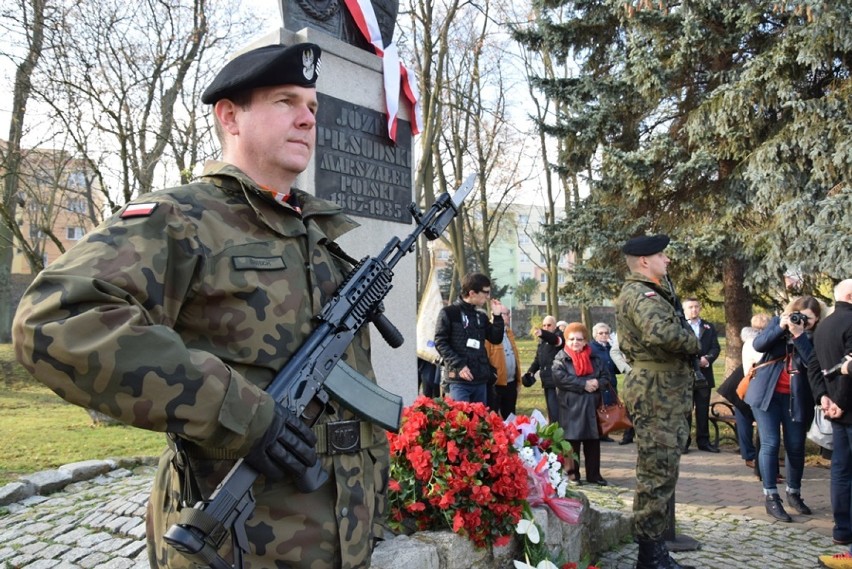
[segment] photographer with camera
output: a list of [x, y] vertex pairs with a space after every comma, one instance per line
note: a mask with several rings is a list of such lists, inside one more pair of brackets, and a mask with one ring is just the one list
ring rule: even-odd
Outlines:
[[751, 407], [757, 422], [761, 444], [758, 458], [765, 498], [766, 512], [775, 519], [787, 522], [793, 521], [784, 508], [777, 489], [778, 459], [782, 429], [786, 453], [787, 502], [800, 514], [810, 515], [811, 511], [801, 498], [801, 484], [804, 468], [806, 434], [814, 415], [814, 402], [807, 374], [807, 363], [813, 350], [812, 333], [820, 318], [822, 312], [820, 303], [812, 296], [802, 296], [790, 302], [780, 316], [773, 318], [754, 340], [753, 348], [763, 354], [744, 399]]

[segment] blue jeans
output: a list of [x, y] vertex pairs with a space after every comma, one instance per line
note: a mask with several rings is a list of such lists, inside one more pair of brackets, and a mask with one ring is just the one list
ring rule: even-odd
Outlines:
[[487, 405], [488, 385], [484, 383], [476, 384], [464, 383], [466, 384], [456, 383], [451, 383], [449, 386], [449, 396], [456, 401], [462, 401], [474, 403], [478, 402]]
[[804, 455], [806, 432], [809, 426], [801, 422], [793, 422], [790, 411], [790, 395], [775, 392], [766, 411], [753, 407], [752, 410], [757, 422], [761, 445], [758, 457], [763, 486], [765, 494], [777, 494], [778, 461], [782, 427], [786, 454], [786, 473], [787, 487], [796, 493], [800, 490], [804, 467]]
[[847, 540], [852, 538], [852, 426], [833, 423], [832, 430], [833, 448], [831, 462], [831, 477], [830, 490], [832, 510], [834, 520], [833, 537], [839, 540]]
[[753, 417], [745, 415], [735, 406], [734, 413], [736, 420], [737, 436], [741, 457], [745, 460], [754, 460], [757, 454], [754, 443], [753, 428]]

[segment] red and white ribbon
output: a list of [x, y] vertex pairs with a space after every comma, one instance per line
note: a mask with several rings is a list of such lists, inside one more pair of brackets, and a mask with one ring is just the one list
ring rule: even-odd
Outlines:
[[401, 88], [404, 96], [411, 106], [412, 114], [412, 134], [418, 134], [422, 123], [420, 102], [415, 76], [400, 62], [396, 46], [392, 38], [388, 46], [384, 46], [379, 25], [372, 4], [369, 0], [343, 0], [362, 34], [374, 47], [377, 55], [383, 58], [383, 70], [389, 137], [396, 142], [398, 104]]

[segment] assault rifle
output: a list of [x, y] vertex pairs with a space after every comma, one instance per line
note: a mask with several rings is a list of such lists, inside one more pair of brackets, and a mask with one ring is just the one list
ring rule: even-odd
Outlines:
[[[681, 302], [675, 291], [674, 284], [667, 273], [665, 280], [672, 296], [676, 314], [680, 318], [682, 326], [691, 333], [694, 333], [692, 327], [687, 319]], [[701, 368], [699, 355], [688, 355], [687, 360], [692, 368], [695, 377], [693, 381], [697, 384], [707, 384]]]
[[[364, 257], [353, 269], [317, 317], [319, 324], [266, 389], [273, 398], [301, 418], [306, 425], [313, 427], [322, 416], [330, 397], [357, 414], [391, 431], [398, 431], [402, 406], [402, 398], [379, 387], [340, 359], [357, 334], [368, 321], [374, 324], [388, 344], [395, 348], [403, 344], [403, 337], [393, 324], [384, 316], [382, 302], [392, 287], [393, 267], [408, 253], [412, 252], [421, 233], [429, 240], [437, 239], [457, 214], [461, 203], [472, 191], [476, 174], [469, 176], [452, 197], [447, 193], [442, 194], [424, 215], [413, 202], [408, 208], [417, 226], [403, 241], [394, 236], [377, 257]], [[240, 458], [207, 500], [181, 510], [179, 522], [168, 529], [164, 537], [166, 542], [196, 564], [215, 569], [242, 569], [242, 556], [250, 549], [244, 525], [254, 512], [255, 502], [251, 488], [259, 473]], [[312, 492], [322, 486], [329, 478], [319, 461], [296, 484], [301, 492]], [[229, 533], [232, 537], [234, 566], [230, 565], [218, 552]]]

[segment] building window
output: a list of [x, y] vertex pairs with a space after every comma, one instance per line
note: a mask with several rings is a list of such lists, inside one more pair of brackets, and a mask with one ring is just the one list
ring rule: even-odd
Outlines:
[[525, 234], [520, 234], [518, 240], [519, 244], [525, 245], [530, 243], [530, 238], [529, 236]]
[[518, 224], [521, 226], [526, 226], [529, 222], [529, 216], [527, 215], [519, 215], [518, 218]]
[[86, 179], [85, 172], [81, 171], [77, 171], [69, 174], [67, 184], [68, 188], [79, 188], [81, 189], [86, 187]]
[[565, 274], [559, 274], [558, 278], [558, 282], [559, 284], [563, 284], [565, 281]]
[[540, 301], [542, 302], [546, 302], [546, 293], [542, 292], [541, 294], [540, 292]]
[[88, 212], [87, 201], [83, 198], [76, 198], [68, 200], [68, 210], [75, 213], [79, 213], [84, 214]]
[[530, 263], [530, 259], [528, 255], [527, 254], [522, 252], [519, 256], [519, 259], [521, 263]]
[[546, 273], [542, 273], [540, 276], [540, 282], [543, 283], [547, 283], [547, 275]]
[[81, 239], [85, 233], [83, 227], [67, 227], [67, 239], [73, 241]]
[[522, 272], [520, 276], [521, 280], [527, 280], [531, 278], [532, 278], [532, 276], [530, 272]]

